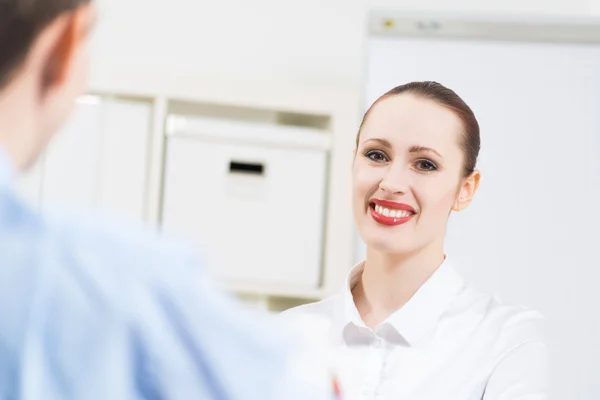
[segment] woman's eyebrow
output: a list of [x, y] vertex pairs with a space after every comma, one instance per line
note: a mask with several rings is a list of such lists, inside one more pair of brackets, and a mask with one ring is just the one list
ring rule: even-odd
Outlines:
[[409, 152], [412, 153], [427, 152], [431, 152], [443, 159], [443, 156], [437, 151], [435, 149], [424, 146], [416, 145], [414, 145], [410, 147]]
[[388, 148], [392, 148], [392, 146], [390, 142], [388, 140], [384, 139], [377, 138], [373, 138], [365, 141], [365, 143], [367, 143], [371, 141], [373, 141], [377, 142], [383, 146]]

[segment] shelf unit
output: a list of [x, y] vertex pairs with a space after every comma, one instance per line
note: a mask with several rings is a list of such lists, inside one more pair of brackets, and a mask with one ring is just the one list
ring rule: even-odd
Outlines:
[[145, 223], [156, 226], [160, 226], [164, 180], [165, 150], [167, 135], [167, 123], [170, 115], [189, 115], [271, 123], [275, 125], [286, 125], [316, 127], [327, 131], [331, 142], [326, 200], [324, 246], [321, 286], [309, 289], [241, 282], [229, 284], [227, 288], [245, 300], [260, 307], [275, 311], [279, 311], [289, 307], [318, 300], [339, 291], [348, 270], [353, 266], [355, 237], [351, 209], [351, 173], [355, 136], [358, 124], [359, 108], [359, 93], [337, 88], [310, 87], [305, 85], [264, 84], [260, 82], [237, 82], [200, 79], [192, 76], [179, 76], [157, 81], [144, 76], [143, 72], [129, 74], [125, 71], [119, 71], [110, 81], [92, 80], [90, 94], [131, 99], [152, 103], [152, 120], [148, 154], [149, 166], [146, 186]]

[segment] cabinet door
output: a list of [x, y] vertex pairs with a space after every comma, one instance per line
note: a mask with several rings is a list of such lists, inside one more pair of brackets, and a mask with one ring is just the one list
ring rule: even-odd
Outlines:
[[151, 129], [151, 107], [149, 103], [114, 100], [105, 103], [103, 110], [104, 114], [101, 142], [101, 157], [97, 206], [102, 209], [141, 221], [144, 217], [144, 212], [146, 200], [147, 176], [149, 164], [149, 141]]
[[242, 143], [223, 143], [185, 138], [171, 138], [168, 144], [162, 224], [165, 231], [191, 238], [201, 247], [201, 252], [217, 277], [230, 283], [283, 285], [307, 288], [316, 288], [320, 280], [325, 195], [326, 153], [322, 150], [299, 149], [260, 145], [246, 145]]
[[101, 170], [101, 162], [103, 111], [103, 103], [77, 103], [76, 108], [66, 126], [54, 136], [47, 149], [43, 162], [42, 197], [41, 195], [42, 209], [63, 208], [88, 209], [94, 207], [99, 194], [99, 182]]
[[96, 209], [142, 221], [144, 213], [148, 162], [151, 107], [149, 103], [109, 99], [104, 100], [80, 102], [67, 125], [58, 133], [49, 146], [44, 157], [42, 170], [41, 201], [43, 209], [59, 207], [63, 208]]

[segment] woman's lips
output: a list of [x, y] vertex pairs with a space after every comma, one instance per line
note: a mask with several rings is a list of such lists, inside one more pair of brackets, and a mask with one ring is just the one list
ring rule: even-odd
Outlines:
[[389, 226], [395, 226], [403, 224], [409, 221], [416, 213], [415, 209], [408, 204], [395, 202], [387, 200], [373, 199], [370, 204], [370, 213], [372, 218], [378, 223]]

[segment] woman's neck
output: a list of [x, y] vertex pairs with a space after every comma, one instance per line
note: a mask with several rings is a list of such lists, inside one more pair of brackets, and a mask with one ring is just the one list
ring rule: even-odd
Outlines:
[[419, 289], [432, 275], [442, 263], [444, 259], [443, 249], [441, 245], [433, 244], [416, 253], [408, 255], [393, 255], [367, 249], [367, 254], [364, 271], [360, 280], [352, 291], [353, 297], [358, 311], [366, 325], [372, 328], [378, 325], [407, 303]]

